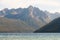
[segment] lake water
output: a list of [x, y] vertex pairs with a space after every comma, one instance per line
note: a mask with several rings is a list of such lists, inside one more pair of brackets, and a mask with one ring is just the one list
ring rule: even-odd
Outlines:
[[60, 33], [0, 33], [0, 40], [60, 40]]

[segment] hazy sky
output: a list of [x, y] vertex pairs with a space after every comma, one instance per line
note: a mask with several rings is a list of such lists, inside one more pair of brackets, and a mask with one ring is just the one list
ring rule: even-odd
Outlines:
[[52, 12], [60, 12], [60, 0], [0, 0], [0, 9], [9, 8], [16, 8], [23, 7], [21, 8], [28, 7], [30, 5], [35, 6], [41, 9], [42, 10], [46, 10]]

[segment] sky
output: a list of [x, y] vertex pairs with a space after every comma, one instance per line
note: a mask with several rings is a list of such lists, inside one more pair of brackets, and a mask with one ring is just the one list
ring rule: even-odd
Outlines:
[[5, 8], [17, 8], [21, 7], [22, 8], [26, 8], [30, 5], [35, 6], [33, 7], [38, 7], [40, 9], [44, 11], [46, 10], [50, 12], [60, 12], [60, 0], [0, 0], [0, 10], [1, 10]]

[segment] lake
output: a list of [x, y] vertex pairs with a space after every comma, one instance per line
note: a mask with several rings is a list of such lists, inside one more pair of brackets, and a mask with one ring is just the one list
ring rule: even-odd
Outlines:
[[0, 40], [60, 40], [60, 33], [0, 33]]

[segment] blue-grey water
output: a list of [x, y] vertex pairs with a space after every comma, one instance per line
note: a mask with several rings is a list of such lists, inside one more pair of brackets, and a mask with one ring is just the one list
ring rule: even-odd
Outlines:
[[60, 33], [0, 33], [0, 40], [60, 40]]

